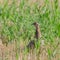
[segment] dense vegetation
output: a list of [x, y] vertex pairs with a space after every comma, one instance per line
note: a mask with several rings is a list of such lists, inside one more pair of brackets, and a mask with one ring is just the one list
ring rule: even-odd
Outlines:
[[[19, 43], [18, 46], [22, 40], [23, 43], [24, 41], [25, 46], [30, 40], [34, 39], [34, 35], [35, 29], [33, 25], [32, 27], [32, 23], [34, 22], [38, 22], [40, 25], [40, 27], [42, 36], [41, 40], [42, 38], [44, 40], [46, 45], [48, 44], [48, 43], [52, 45], [52, 47], [56, 47], [57, 43], [56, 45], [56, 40], [58, 38], [60, 38], [60, 9], [58, 4], [58, 0], [54, 0], [51, 4], [51, 1], [47, 0], [45, 0], [43, 5], [40, 6], [40, 5], [39, 1], [32, 3], [34, 2], [30, 3], [29, 2], [28, 0], [21, 0], [18, 4], [16, 1], [18, 0], [12, 0], [12, 1], [9, 5], [8, 0], [4, 0], [4, 4], [0, 4], [0, 37], [3, 42], [4, 43], [8, 44], [9, 43], [12, 41], [14, 41], [14, 40]], [[48, 49], [48, 54], [50, 55], [51, 54], [51, 50]], [[60, 42], [59, 39], [57, 42]]]

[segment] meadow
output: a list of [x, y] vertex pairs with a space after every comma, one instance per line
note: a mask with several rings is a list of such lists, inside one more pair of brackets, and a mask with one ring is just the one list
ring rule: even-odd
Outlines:
[[[59, 0], [49, 0], [51, 1], [47, 0], [3, 0], [5, 1], [1, 0], [3, 1], [0, 0], [0, 41], [3, 43], [0, 43], [0, 60], [60, 60], [60, 9]], [[23, 50], [30, 41], [34, 39], [35, 29], [33, 25], [31, 24], [35, 22], [38, 22], [40, 27], [42, 37], [41, 38], [38, 43], [36, 44], [36, 48], [34, 49], [32, 53], [27, 51], [27, 49]], [[42, 40], [44, 41], [44, 46], [41, 46], [41, 44], [39, 42], [43, 41]], [[42, 52], [38, 54], [39, 48], [41, 51]]]

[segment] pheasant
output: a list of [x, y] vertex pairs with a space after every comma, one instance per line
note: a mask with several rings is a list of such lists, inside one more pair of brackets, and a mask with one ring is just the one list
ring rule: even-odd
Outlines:
[[37, 22], [33, 22], [35, 23], [31, 24], [35, 26], [35, 31], [36, 29], [35, 34], [36, 41], [34, 40], [30, 41], [28, 45], [27, 44], [27, 48], [31, 49], [35, 48], [35, 44], [41, 36], [40, 27], [39, 29], [39, 24]]

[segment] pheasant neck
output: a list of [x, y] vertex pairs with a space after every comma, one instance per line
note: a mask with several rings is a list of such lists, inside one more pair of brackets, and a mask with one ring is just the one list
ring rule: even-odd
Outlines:
[[36, 28], [35, 36], [38, 41], [40, 34], [40, 30], [38, 25]]

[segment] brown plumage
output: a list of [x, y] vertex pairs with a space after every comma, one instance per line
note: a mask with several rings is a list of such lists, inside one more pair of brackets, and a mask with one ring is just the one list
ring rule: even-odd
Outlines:
[[35, 34], [35, 38], [38, 39], [42, 36], [41, 35], [39, 24], [36, 22], [34, 22], [33, 25], [34, 25], [36, 29]]
[[28, 49], [33, 49], [35, 46], [35, 41], [33, 39], [32, 42], [31, 40], [27, 46]]
[[40, 29], [39, 28], [39, 24], [36, 22], [35, 22], [31, 25], [34, 25], [36, 29], [35, 34], [35, 36], [36, 40], [35, 42], [35, 40], [30, 41], [28, 45], [26, 46], [29, 48], [34, 48], [35, 46], [35, 44], [37, 40], [38, 42], [38, 40], [41, 36]]

